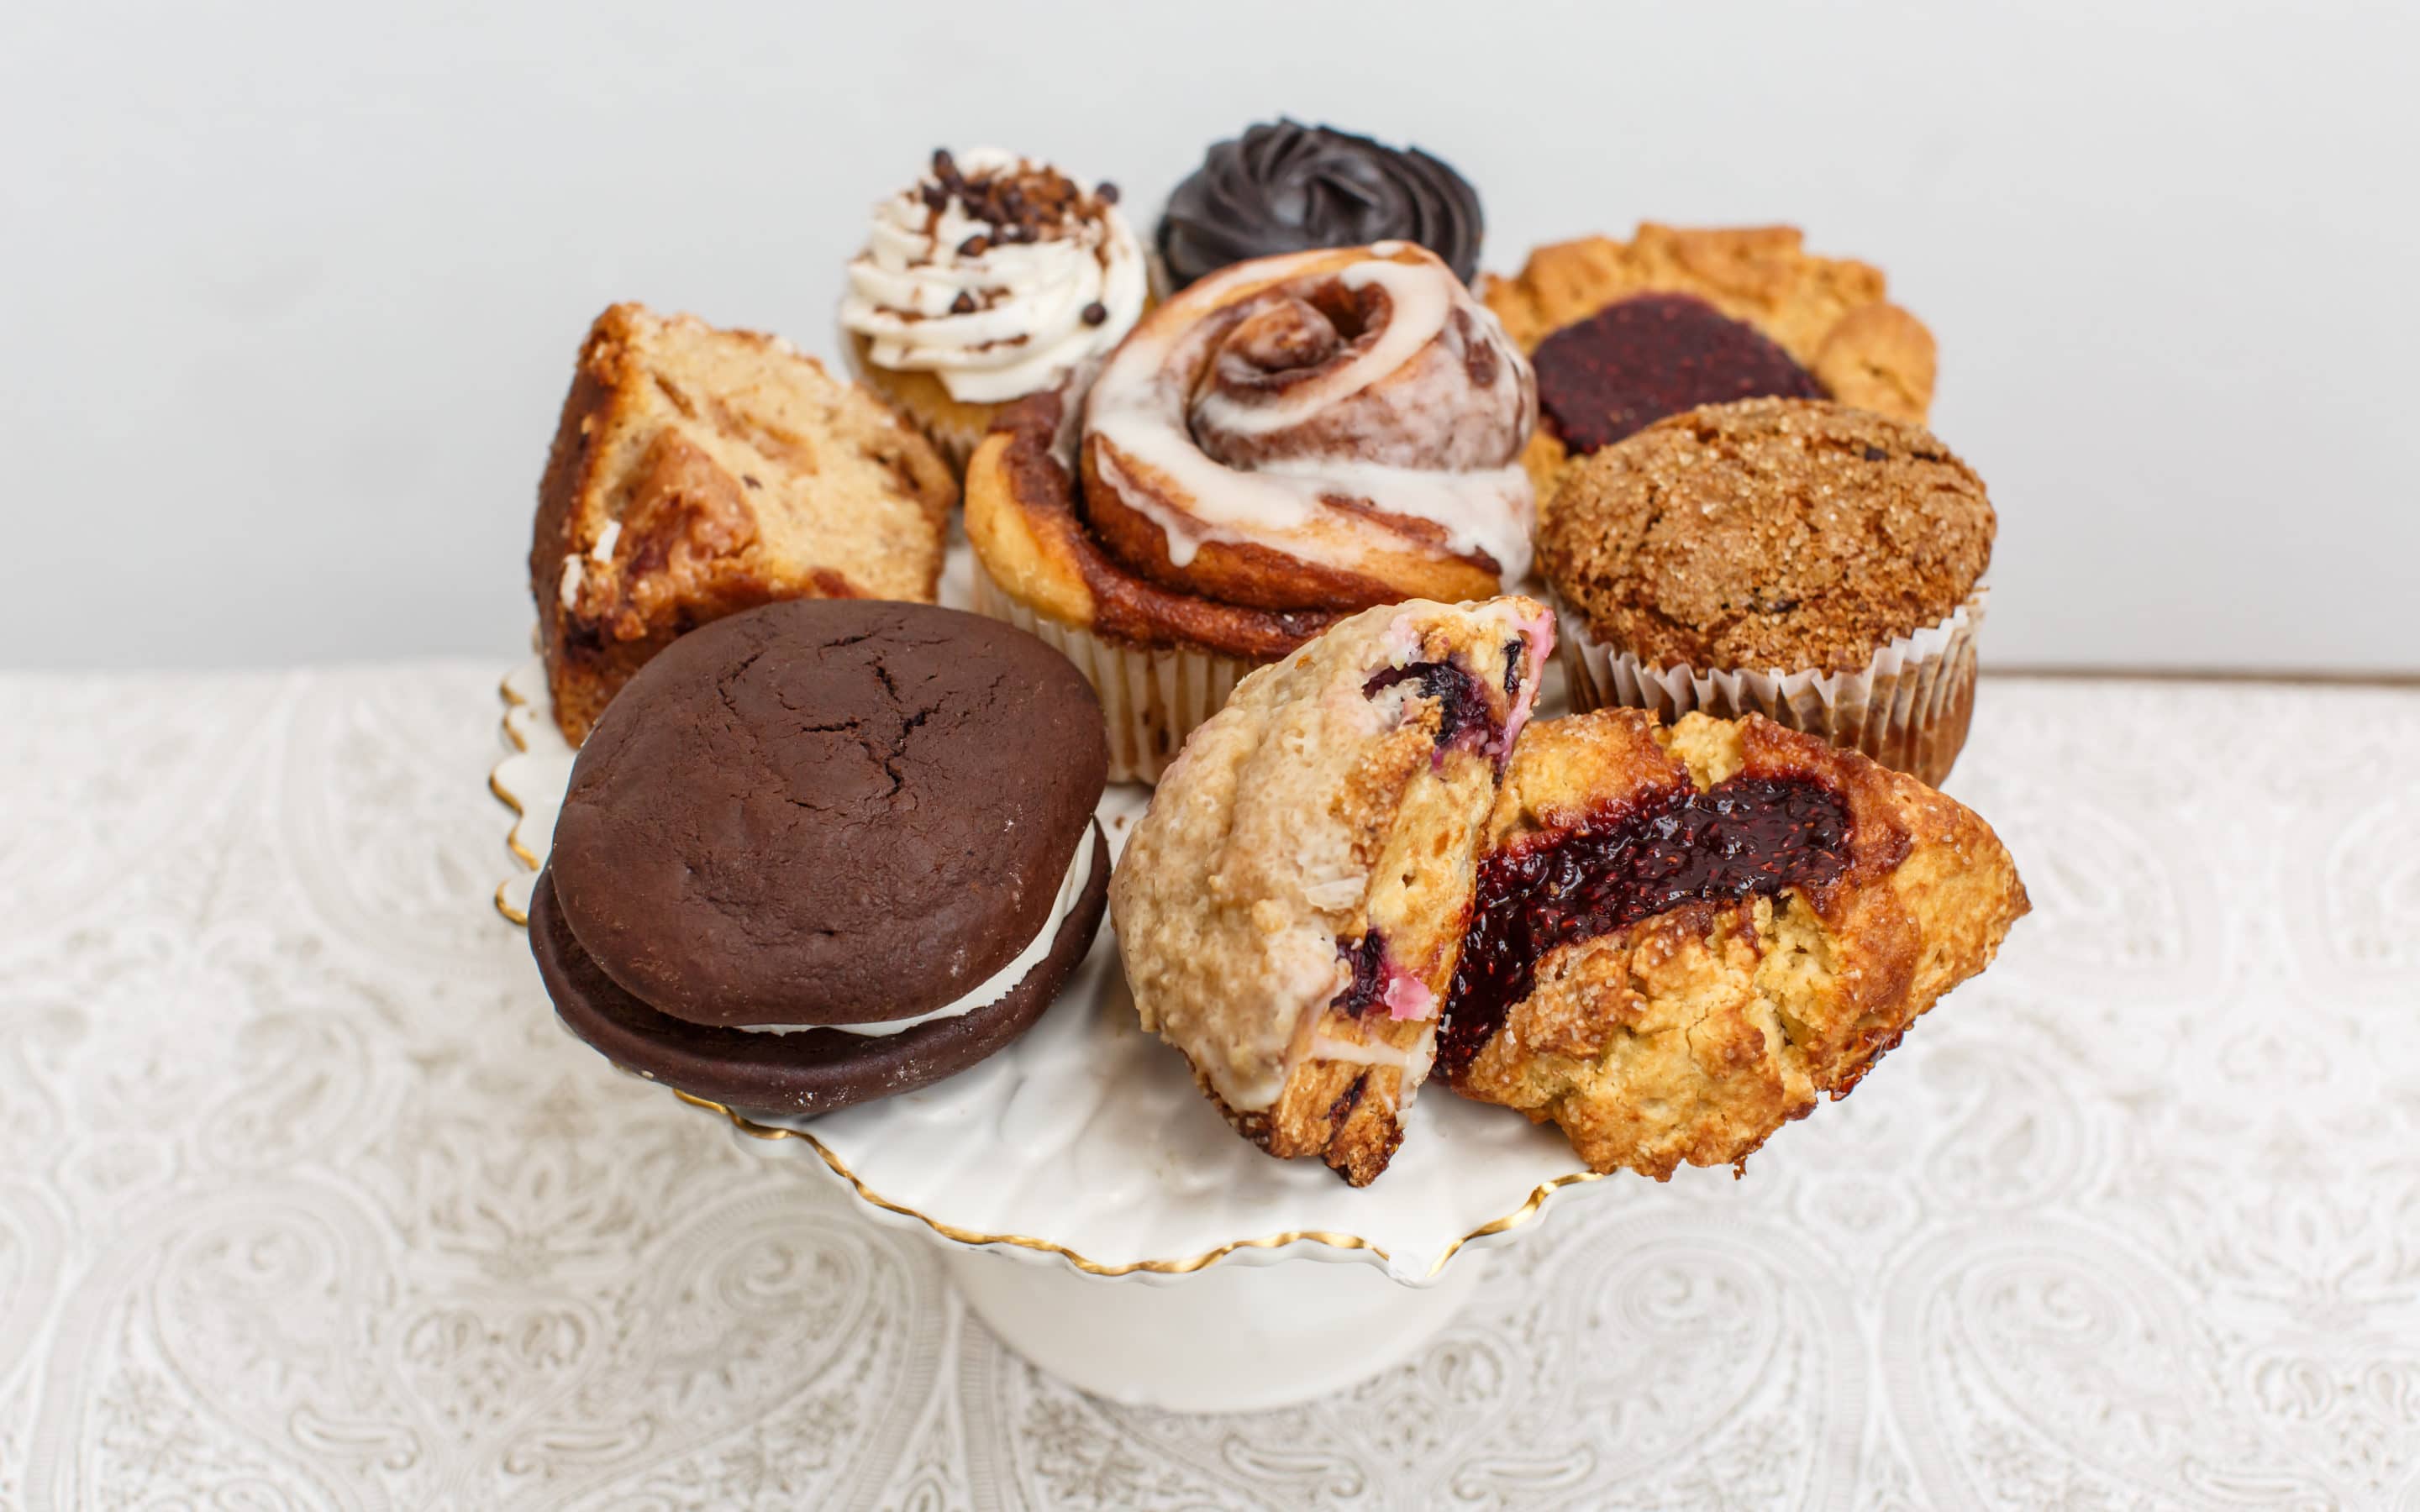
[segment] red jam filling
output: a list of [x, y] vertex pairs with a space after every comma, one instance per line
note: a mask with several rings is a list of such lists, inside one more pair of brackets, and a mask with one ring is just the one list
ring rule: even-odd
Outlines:
[[1450, 1079], [1459, 1079], [1499, 1027], [1512, 1006], [1530, 995], [1538, 962], [1557, 948], [1609, 933], [1687, 903], [1730, 901], [1827, 884], [1841, 875], [1849, 861], [1850, 815], [1838, 793], [1814, 780], [1735, 777], [1704, 792], [1683, 789], [1575, 828], [1528, 835], [1481, 859], [1471, 918], [1448, 997], [1436, 1065]]
[[1373, 928], [1358, 942], [1341, 937], [1336, 941], [1339, 958], [1350, 964], [1352, 974], [1350, 982], [1330, 1001], [1330, 1008], [1358, 1018], [1381, 999], [1387, 985], [1384, 942], [1381, 933]]
[[1357, 1018], [1382, 1006], [1393, 1020], [1420, 1020], [1432, 1016], [1435, 1006], [1435, 995], [1420, 980], [1388, 961], [1382, 933], [1373, 928], [1358, 941], [1340, 936], [1335, 943], [1340, 960], [1350, 964], [1351, 980], [1328, 1004], [1331, 1009]]
[[1541, 409], [1571, 453], [1584, 455], [1613, 443], [1659, 420], [1704, 405], [1766, 396], [1823, 398], [1825, 391], [1783, 348], [1748, 324], [1730, 318], [1702, 299], [1680, 293], [1650, 293], [1621, 300], [1590, 318], [1552, 332], [1532, 353]]
[[1492, 733], [1493, 722], [1484, 693], [1477, 680], [1467, 671], [1450, 662], [1416, 662], [1401, 667], [1383, 669], [1364, 681], [1363, 696], [1373, 699], [1388, 688], [1406, 683], [1415, 684], [1415, 696], [1435, 700], [1439, 705], [1440, 722], [1434, 740], [1441, 749], [1471, 733]]

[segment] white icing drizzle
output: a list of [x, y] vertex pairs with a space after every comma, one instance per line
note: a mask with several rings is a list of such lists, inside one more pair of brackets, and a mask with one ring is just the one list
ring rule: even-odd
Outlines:
[[[1346, 568], [1371, 551], [1402, 549], [1403, 537], [1380, 522], [1324, 503], [1328, 496], [1368, 501], [1379, 510], [1436, 523], [1455, 554], [1485, 551], [1510, 584], [1528, 573], [1535, 494], [1518, 455], [1535, 418], [1526, 364], [1487, 311], [1432, 255], [1399, 248], [1416, 262], [1366, 258], [1327, 275], [1311, 270], [1335, 254], [1315, 252], [1244, 264], [1194, 285], [1112, 354], [1091, 392], [1086, 431], [1105, 443], [1095, 454], [1104, 480], [1132, 508], [1161, 529], [1171, 563], [1184, 569], [1205, 543], [1274, 545], [1300, 560]], [[1250, 439], [1314, 423], [1323, 412], [1397, 375], [1438, 340], [1461, 341], [1449, 327], [1458, 310], [1468, 313], [1470, 330], [1492, 347], [1503, 378], [1520, 386], [1501, 466], [1457, 470], [1373, 460], [1369, 441], [1348, 442], [1357, 454], [1273, 457], [1249, 468], [1229, 466], [1202, 449], [1197, 430]], [[1199, 381], [1233, 322], [1208, 317], [1231, 301], [1252, 301], [1300, 274], [1334, 278], [1350, 289], [1381, 288], [1388, 298], [1388, 324], [1363, 352], [1270, 402], [1257, 403]], [[1393, 412], [1436, 427], [1441, 437], [1471, 419], [1470, 386], [1457, 359], [1399, 380]], [[1170, 509], [1137, 472], [1151, 474], [1184, 507]]]
[[[955, 400], [993, 404], [1049, 389], [1117, 343], [1140, 316], [1147, 296], [1146, 266], [1140, 241], [1123, 215], [1110, 206], [1043, 240], [996, 243], [970, 256], [958, 250], [973, 237], [990, 238], [999, 227], [970, 216], [954, 196], [937, 216], [923, 203], [921, 182], [874, 206], [867, 245], [848, 268], [849, 288], [839, 314], [844, 328], [869, 338], [871, 362], [885, 368], [933, 372]], [[994, 147], [963, 154], [960, 168], [969, 177], [1017, 172], [1027, 161]], [[1083, 322], [1084, 309], [1097, 301], [1108, 316], [1096, 326]], [[963, 295], [977, 307], [963, 314], [953, 309]]]
[[1446, 287], [1419, 266], [1373, 259], [1347, 267], [1338, 274], [1338, 282], [1350, 290], [1377, 286], [1389, 297], [1391, 315], [1378, 340], [1349, 362], [1311, 381], [1294, 385], [1275, 403], [1244, 403], [1216, 387], [1203, 391], [1192, 409], [1195, 422], [1213, 430], [1241, 434], [1264, 434], [1301, 424], [1324, 409], [1364, 390], [1402, 367], [1417, 351], [1442, 333], [1450, 310]]
[[1412, 1064], [1410, 1050], [1383, 1043], [1357, 1043], [1317, 1034], [1312, 1041], [1310, 1054], [1312, 1058], [1351, 1063], [1390, 1067], [1408, 1072]]
[[1015, 958], [972, 990], [938, 1008], [912, 1017], [865, 1024], [737, 1026], [745, 1032], [784, 1034], [825, 1028], [865, 1037], [889, 1037], [927, 1023], [964, 1015], [1002, 1000], [1040, 964], [1053, 945], [1062, 924], [1082, 895], [1091, 878], [1094, 843], [1090, 826], [1081, 835], [1050, 910], [1039, 930]]
[[566, 554], [563, 560], [563, 569], [559, 588], [561, 605], [566, 612], [576, 610], [584, 574], [581, 556], [575, 552]]
[[591, 550], [590, 555], [593, 560], [600, 563], [610, 563], [623, 526], [619, 520], [611, 520], [604, 526]]

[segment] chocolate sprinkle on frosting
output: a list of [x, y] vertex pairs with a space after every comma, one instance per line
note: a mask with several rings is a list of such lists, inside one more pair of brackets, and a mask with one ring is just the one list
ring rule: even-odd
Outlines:
[[1117, 193], [1111, 185], [1088, 195], [1078, 185], [1047, 164], [1024, 163], [1012, 172], [963, 172], [948, 149], [936, 149], [931, 160], [931, 177], [919, 185], [920, 199], [938, 217], [954, 198], [969, 218], [991, 225], [992, 235], [969, 237], [958, 248], [961, 255], [979, 256], [992, 245], [1033, 242], [1064, 236], [1076, 223], [1100, 220], [1105, 208], [1115, 203]]
[[1160, 251], [1174, 285], [1181, 287], [1234, 262], [1305, 250], [1397, 239], [1416, 242], [1439, 255], [1466, 284], [1475, 278], [1484, 222], [1476, 192], [1457, 172], [1423, 151], [1388, 147], [1368, 138], [1284, 119], [1249, 128], [1241, 138], [1214, 145], [1202, 166], [1172, 193], [1157, 232]]

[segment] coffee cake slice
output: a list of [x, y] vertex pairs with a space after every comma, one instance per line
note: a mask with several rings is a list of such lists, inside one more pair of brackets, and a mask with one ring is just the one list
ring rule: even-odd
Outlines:
[[583, 346], [542, 481], [529, 569], [556, 719], [575, 746], [635, 671], [686, 630], [741, 609], [782, 599], [851, 597], [933, 601], [956, 485], [932, 445], [869, 393], [830, 375], [777, 337], [715, 328], [690, 316], [661, 316], [635, 303], [620, 303], [597, 317]]

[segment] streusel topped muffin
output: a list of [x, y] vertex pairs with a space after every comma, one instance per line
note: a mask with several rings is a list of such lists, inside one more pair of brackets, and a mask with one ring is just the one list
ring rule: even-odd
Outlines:
[[1576, 469], [1540, 532], [1540, 559], [1561, 605], [1575, 705], [1633, 704], [1673, 718], [1694, 707], [1728, 717], [1756, 711], [1937, 783], [1964, 738], [1973, 700], [1974, 649], [1996, 518], [1980, 478], [1924, 428], [1823, 401], [1761, 399], [1699, 409], [1659, 423], [1593, 455]]
[[1130, 841], [1110, 887], [1124, 964], [1143, 1024], [1187, 1054], [1202, 1087], [1242, 1134], [1278, 1157], [1318, 1155], [1357, 1186], [1379, 1174], [1401, 1138], [1400, 1112], [1426, 1075], [1434, 1053], [1437, 1005], [1453, 968], [1471, 885], [1470, 849], [1533, 701], [1552, 640], [1551, 618], [1535, 601], [1512, 596], [1461, 607], [1419, 600], [1357, 613], [1280, 662], [1245, 677], [1223, 710], [1194, 732]]
[[1855, 669], [1892, 638], [1943, 619], [1968, 596], [1989, 563], [1997, 521], [1981, 479], [1926, 429], [1824, 402], [1757, 400], [1691, 410], [1595, 455], [1574, 474], [1562, 507], [1542, 528], [1542, 548], [1555, 586], [1598, 633], [1654, 665]]

